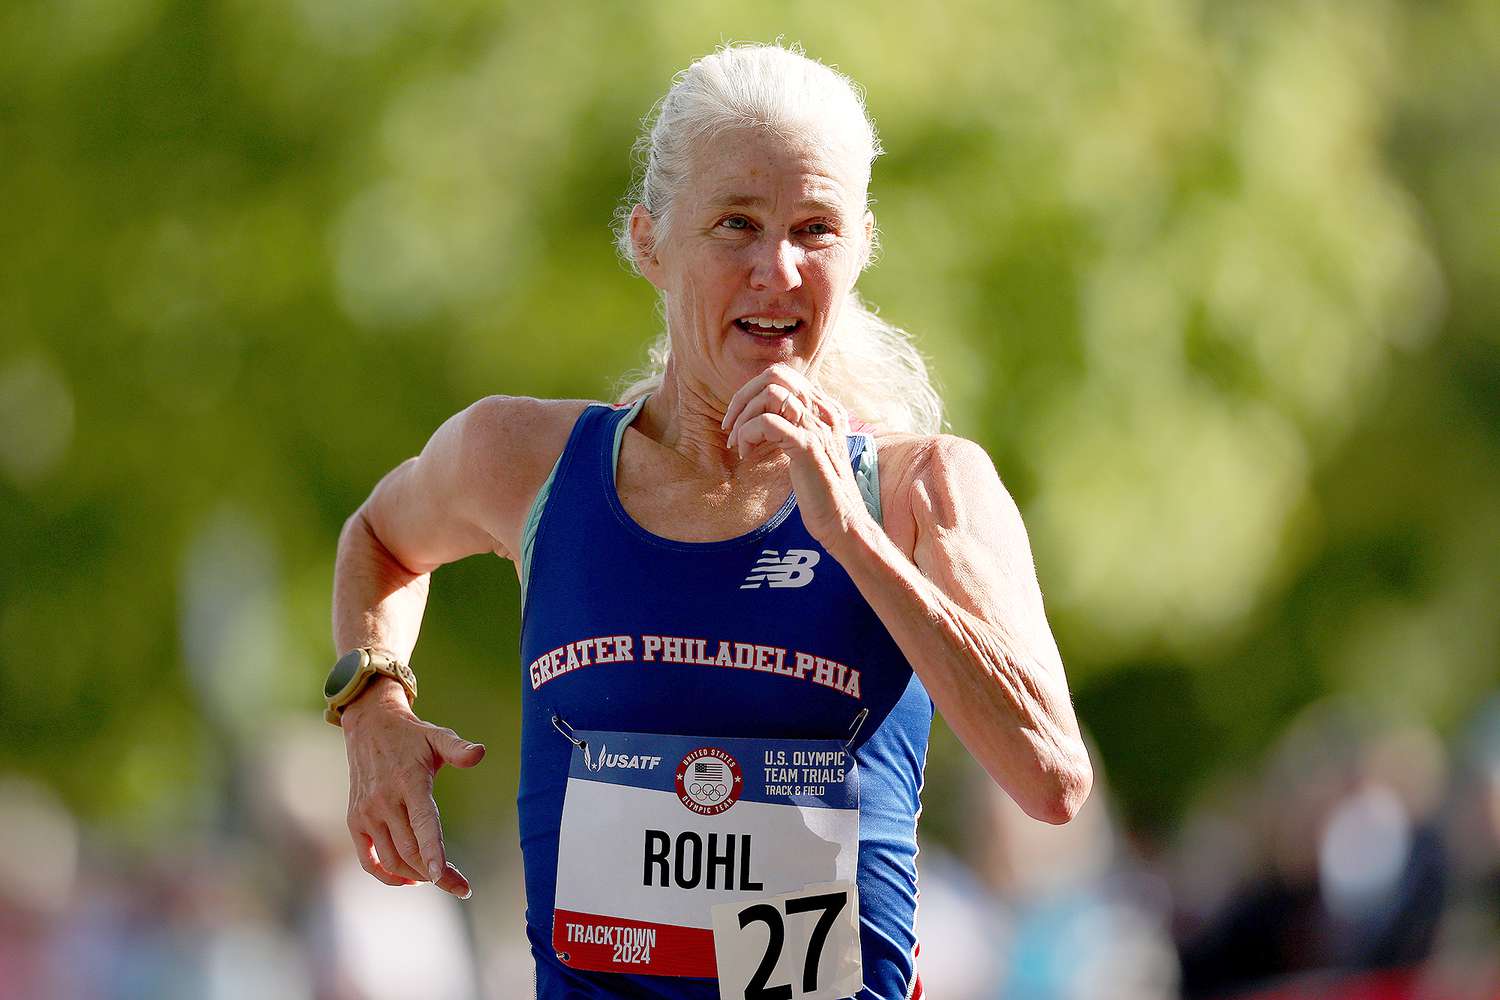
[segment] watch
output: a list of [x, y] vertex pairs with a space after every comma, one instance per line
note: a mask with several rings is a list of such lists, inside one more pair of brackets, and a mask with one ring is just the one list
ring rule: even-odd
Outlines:
[[326, 701], [325, 720], [334, 725], [341, 725], [341, 715], [346, 706], [357, 697], [374, 677], [381, 674], [392, 677], [400, 683], [406, 691], [409, 701], [414, 702], [417, 696], [417, 687], [414, 672], [388, 651], [370, 647], [359, 647], [345, 654], [335, 663], [326, 680], [324, 692]]

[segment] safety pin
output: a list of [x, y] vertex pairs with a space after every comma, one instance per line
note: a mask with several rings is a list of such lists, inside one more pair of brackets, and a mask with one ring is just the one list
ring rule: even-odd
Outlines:
[[577, 736], [575, 731], [554, 711], [551, 717], [551, 722], [560, 734], [577, 748], [586, 750], [587, 743]]
[[843, 745], [844, 751], [849, 751], [861, 728], [869, 713], [868, 707], [863, 707], [855, 717], [850, 726], [849, 730], [849, 734]]

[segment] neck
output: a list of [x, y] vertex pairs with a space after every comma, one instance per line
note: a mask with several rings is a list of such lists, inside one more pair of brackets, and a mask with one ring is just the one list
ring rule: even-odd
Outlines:
[[732, 394], [725, 394], [682, 374], [673, 358], [669, 356], [661, 387], [650, 395], [632, 426], [658, 444], [676, 453], [702, 475], [723, 481], [780, 471], [789, 461], [779, 452], [756, 459], [741, 460], [736, 451], [727, 447], [728, 430], [720, 427]]

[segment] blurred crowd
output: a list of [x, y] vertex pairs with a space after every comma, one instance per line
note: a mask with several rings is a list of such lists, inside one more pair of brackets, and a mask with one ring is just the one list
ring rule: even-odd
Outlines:
[[[946, 848], [922, 842], [918, 965], [929, 995], [940, 1000], [1151, 1000], [1240, 997], [1249, 1000], [1497, 1000], [1500, 996], [1500, 703], [1484, 704], [1447, 745], [1430, 729], [1345, 700], [1317, 702], [1294, 719], [1261, 760], [1203, 793], [1169, 836], [1147, 836], [1122, 824], [1097, 753], [1095, 793], [1073, 822], [1057, 828], [1030, 819], [976, 769], [966, 780], [961, 842]], [[262, 751], [241, 766], [227, 816], [145, 852], [78, 822], [48, 788], [14, 775], [0, 781], [0, 997], [4, 1000], [252, 1000], [461, 1000], [530, 996], [530, 961], [522, 929], [523, 896], [514, 828], [492, 832], [481, 840], [450, 833], [450, 848], [476, 886], [475, 897], [462, 903], [426, 885], [392, 890], [359, 869], [344, 826], [346, 773], [341, 742], [319, 721], [298, 719], [267, 732]]]

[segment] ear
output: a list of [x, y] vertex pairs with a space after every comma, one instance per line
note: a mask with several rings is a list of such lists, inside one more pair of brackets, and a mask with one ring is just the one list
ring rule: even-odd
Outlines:
[[859, 271], [862, 272], [869, 264], [873, 254], [875, 231], [875, 219], [872, 211], [867, 209], [863, 219], [864, 242]]
[[661, 265], [655, 249], [656, 228], [655, 223], [650, 214], [642, 204], [638, 203], [633, 207], [629, 222], [629, 227], [636, 265], [644, 277], [658, 288], [662, 287]]

